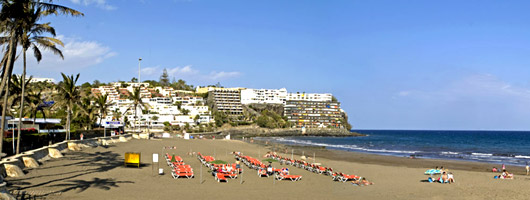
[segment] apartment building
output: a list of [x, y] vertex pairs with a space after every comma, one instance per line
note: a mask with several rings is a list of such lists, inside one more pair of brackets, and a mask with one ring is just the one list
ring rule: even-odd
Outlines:
[[303, 93], [298, 92], [294, 93], [288, 93], [287, 96], [287, 101], [314, 101], [331, 102], [333, 97], [332, 94], [328, 93]]
[[341, 123], [342, 116], [339, 102], [323, 101], [294, 100], [288, 100], [284, 108], [284, 113], [287, 117], [288, 121], [294, 124], [298, 128], [327, 128], [325, 127], [341, 128], [343, 127]]
[[204, 105], [204, 99], [202, 97], [190, 96], [177, 96], [179, 97], [174, 97], [172, 98], [174, 102], [181, 102], [181, 105], [185, 105], [189, 104], [196, 105]]
[[274, 104], [283, 104], [285, 105], [287, 98], [287, 91], [284, 87], [280, 89], [247, 89], [241, 90], [241, 103], [244, 104], [249, 104], [256, 103], [263, 104], [261, 103]]
[[210, 88], [208, 96], [208, 102], [212, 103], [213, 110], [225, 113], [230, 116], [239, 116], [243, 114], [243, 110], [241, 102], [241, 88]]
[[91, 91], [94, 95], [107, 95], [107, 99], [108, 101], [112, 101], [120, 99], [120, 96], [118, 92], [115, 87], [111, 86], [101, 86], [97, 88], [92, 88]]
[[111, 86], [115, 87], [119, 87], [126, 86], [127, 89], [132, 90], [128, 88], [145, 87], [149, 87], [150, 85], [149, 83], [145, 82], [138, 83], [136, 82], [115, 82], [111, 84], [113, 85]]
[[[30, 83], [36, 83], [41, 82], [54, 83], [56, 82], [55, 79], [51, 78], [42, 78], [32, 77], [30, 81]], [[27, 78], [26, 79], [26, 80], [30, 78], [29, 77]]]

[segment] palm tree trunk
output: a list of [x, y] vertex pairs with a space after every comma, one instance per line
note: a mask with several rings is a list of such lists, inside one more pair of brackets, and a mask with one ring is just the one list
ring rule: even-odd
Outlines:
[[[2, 110], [1, 126], [0, 143], [0, 154], [1, 156], [3, 145], [3, 141], [5, 126], [5, 118], [7, 110], [7, 104], [9, 94], [9, 90], [6, 90], [6, 92], [4, 98]], [[8, 88], [9, 86], [9, 80], [5, 86]]]
[[18, 41], [14, 35], [14, 33], [12, 33], [9, 46], [8, 52], [6, 53], [7, 59], [3, 66], [4, 67], [3, 76], [2, 80], [0, 84], [0, 94], [5, 90], [3, 89], [8, 90], [9, 87], [5, 87], [9, 81], [11, 77], [13, 68], [13, 66], [16, 54], [17, 45]]
[[25, 78], [26, 72], [26, 50], [28, 49], [23, 49], [23, 65], [22, 82], [22, 93], [20, 105], [20, 109], [18, 125], [19, 129], [18, 130], [17, 144], [16, 149], [16, 154], [19, 154], [20, 148], [21, 130], [22, 121], [24, 105], [25, 88], [26, 82]]
[[134, 123], [135, 125], [134, 129], [136, 129], [137, 123], [136, 124], [137, 120], [137, 104], [135, 104], [135, 119]]
[[101, 128], [102, 124], [101, 125], [102, 122], [102, 118], [103, 118], [101, 113], [100, 111], [100, 116], [99, 125]]
[[0, 131], [1, 131], [0, 136], [0, 156], [1, 156], [3, 148], [3, 139], [5, 127], [5, 121], [7, 109], [7, 103], [8, 105], [7, 99], [9, 95], [9, 80], [11, 77], [12, 72], [13, 68], [13, 64], [16, 54], [16, 45], [18, 41], [14, 35], [14, 33], [10, 33], [12, 34], [11, 36], [9, 49], [7, 53], [7, 61], [4, 66], [3, 64], [4, 71], [2, 80], [0, 84], [0, 95], [5, 89], [5, 95], [3, 105], [1, 120]]
[[66, 131], [65, 140], [68, 140], [70, 133], [70, 121], [71, 113], [70, 106], [67, 106], [67, 114]]

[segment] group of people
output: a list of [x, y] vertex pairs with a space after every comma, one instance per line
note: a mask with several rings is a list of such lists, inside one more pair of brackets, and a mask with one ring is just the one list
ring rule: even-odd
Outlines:
[[[502, 164], [502, 173], [499, 175], [494, 176], [494, 179], [513, 179], [514, 177], [513, 173], [509, 173], [506, 169], [506, 168], [505, 164]], [[492, 172], [500, 172], [500, 170], [495, 167], [493, 167], [492, 170]], [[527, 163], [527, 165], [527, 173], [528, 175], [528, 170], [529, 168]]]
[[436, 179], [434, 179], [431, 177], [429, 177], [429, 182], [433, 182], [448, 183], [450, 184], [455, 182], [454, 176], [452, 172], [450, 172], [442, 166], [443, 167], [438, 168], [438, 166], [434, 169], [439, 170], [440, 170], [440, 177]]

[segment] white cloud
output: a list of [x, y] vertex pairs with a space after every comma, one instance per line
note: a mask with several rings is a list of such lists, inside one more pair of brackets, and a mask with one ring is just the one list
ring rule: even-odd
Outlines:
[[198, 71], [194, 69], [192, 69], [191, 65], [187, 65], [189, 66], [179, 67], [171, 68], [167, 69], [168, 73], [170, 76], [174, 76], [185, 75], [194, 74], [198, 73]]
[[72, 3], [81, 5], [88, 6], [93, 4], [102, 9], [107, 10], [114, 10], [117, 8], [114, 6], [110, 5], [105, 1], [107, 0], [70, 0]]
[[234, 78], [239, 76], [242, 74], [239, 72], [223, 72], [225, 71], [217, 72], [213, 71], [213, 73], [212, 71], [208, 77], [213, 80], [218, 80], [223, 79]]
[[485, 129], [496, 130], [509, 130], [528, 129], [528, 119], [530, 116], [530, 87], [525, 85], [520, 85], [510, 81], [501, 79], [499, 77], [489, 74], [475, 74], [447, 82], [442, 86], [432, 87], [421, 85], [422, 89], [403, 90], [396, 93], [393, 97], [389, 109], [390, 114], [387, 113], [382, 115], [394, 115], [396, 121], [401, 122], [394, 126], [422, 127], [427, 127], [431, 129], [470, 129], [481, 130]]
[[397, 94], [400, 96], [407, 96], [412, 92], [408, 91], [401, 91]]
[[152, 75], [157, 73], [155, 72], [159, 72], [159, 71], [158, 67], [144, 67], [146, 68], [141, 68], [141, 70], [140, 70], [142, 75]]
[[84, 41], [80, 39], [69, 38], [62, 36], [57, 37], [64, 42], [65, 46], [61, 49], [64, 56], [64, 60], [57, 55], [55, 55], [51, 52], [41, 48], [41, 51], [43, 55], [40, 63], [37, 63], [34, 58], [32, 51], [28, 51], [28, 64], [31, 64], [37, 70], [55, 71], [59, 72], [66, 71], [74, 71], [101, 63], [105, 60], [117, 55], [117, 53], [112, 51], [109, 47], [95, 41]]
[[478, 74], [470, 76], [449, 83], [444, 87], [428, 91], [416, 90], [407, 90], [398, 92], [398, 96], [404, 97], [442, 100], [447, 101], [452, 101], [459, 100], [463, 98], [474, 98], [478, 99], [483, 98], [489, 98], [493, 97], [498, 98], [505, 97], [530, 100], [530, 89], [522, 87], [515, 86], [492, 75], [488, 74]]

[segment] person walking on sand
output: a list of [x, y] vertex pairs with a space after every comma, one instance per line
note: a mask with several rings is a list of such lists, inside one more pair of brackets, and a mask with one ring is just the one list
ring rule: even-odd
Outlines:
[[503, 162], [502, 166], [502, 170], [505, 170], [505, 164]]
[[527, 161], [526, 164], [526, 175], [528, 176], [530, 171], [530, 167]]

